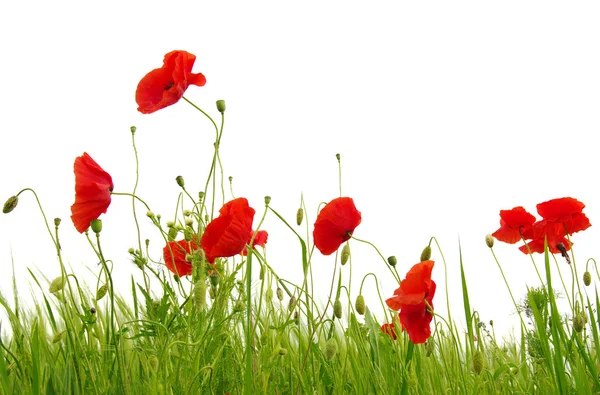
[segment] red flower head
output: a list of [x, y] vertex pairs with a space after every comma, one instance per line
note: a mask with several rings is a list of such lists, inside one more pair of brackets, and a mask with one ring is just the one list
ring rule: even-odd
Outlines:
[[423, 343], [428, 339], [431, 334], [430, 324], [432, 320], [433, 315], [429, 308], [433, 309], [433, 305], [432, 300], [434, 296], [436, 288], [436, 283], [430, 278], [435, 261], [427, 260], [414, 265], [407, 274], [405, 279], [401, 281], [399, 288], [395, 290], [394, 296], [386, 300], [386, 304], [393, 310], [400, 310], [399, 317], [403, 330], [406, 330], [412, 342], [416, 344]]
[[516, 243], [521, 240], [522, 234], [530, 230], [536, 219], [533, 215], [528, 212], [522, 207], [518, 206], [510, 210], [500, 210], [500, 228], [492, 234], [497, 240], [512, 244]]
[[180, 277], [186, 276], [192, 274], [192, 264], [186, 260], [186, 255], [189, 254], [198, 249], [197, 243], [193, 240], [189, 242], [183, 239], [177, 242], [173, 241], [169, 241], [163, 249], [163, 257], [167, 268], [172, 272]]
[[397, 338], [397, 336], [394, 329], [394, 324], [392, 323], [386, 323], [381, 326], [381, 331], [392, 337], [395, 341]]
[[[252, 247], [255, 248], [258, 244], [258, 246], [265, 247], [268, 238], [268, 234], [266, 230], [261, 230], [259, 231], [258, 231], [252, 243]], [[242, 249], [241, 255], [246, 256], [248, 252], [246, 246], [244, 246], [243, 251]], [[249, 238], [246, 243], [247, 244], [251, 243]], [[251, 237], [255, 233], [253, 229]]]
[[202, 73], [194, 74], [191, 72], [196, 56], [185, 51], [176, 50], [165, 55], [162, 67], [152, 70], [142, 78], [137, 87], [136, 94], [136, 101], [138, 105], [138, 111], [145, 114], [149, 114], [173, 104], [180, 100], [187, 89], [189, 85], [205, 86], [206, 79]]
[[255, 210], [249, 206], [247, 199], [243, 198], [237, 198], [225, 204], [219, 211], [220, 215], [208, 224], [201, 239], [200, 244], [205, 253], [207, 261], [213, 264], [215, 257], [230, 257], [241, 253], [245, 246], [250, 240], [253, 234], [252, 225]]
[[356, 208], [352, 198], [348, 197], [340, 197], [333, 200], [323, 207], [318, 216], [314, 226], [313, 236], [315, 245], [323, 255], [329, 255], [336, 251], [342, 243], [348, 240], [355, 229], [361, 222], [361, 214]]
[[540, 216], [546, 220], [548, 224], [555, 224], [557, 228], [556, 231], [557, 234], [563, 233], [563, 236], [584, 230], [591, 226], [589, 219], [582, 212], [585, 205], [574, 198], [566, 197], [551, 200], [541, 203], [536, 206]]
[[75, 185], [75, 202], [71, 207], [71, 218], [77, 230], [82, 233], [89, 227], [91, 221], [97, 219], [102, 213], [106, 213], [107, 209], [111, 202], [111, 192], [114, 187], [111, 176], [98, 165], [86, 152], [81, 156], [76, 158], [74, 163]]
[[523, 246], [519, 247], [519, 250], [526, 254], [531, 252], [544, 253], [544, 240], [547, 240], [549, 251], [553, 254], [559, 254], [566, 255], [566, 251], [570, 251], [571, 245], [565, 235], [564, 228], [562, 225], [558, 226], [554, 223], [542, 220], [533, 224], [532, 229], [528, 230], [524, 235], [526, 239], [531, 239], [530, 242]]

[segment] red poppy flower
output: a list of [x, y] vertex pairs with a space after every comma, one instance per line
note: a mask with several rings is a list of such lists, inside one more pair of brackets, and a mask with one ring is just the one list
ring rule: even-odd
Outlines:
[[186, 260], [186, 255], [189, 254], [198, 249], [197, 243], [193, 240], [189, 242], [183, 239], [177, 242], [173, 241], [169, 241], [163, 249], [163, 257], [167, 268], [172, 272], [180, 277], [186, 276], [192, 274], [192, 264]]
[[430, 278], [435, 261], [427, 260], [414, 265], [407, 274], [405, 279], [401, 281], [399, 288], [395, 290], [394, 296], [386, 300], [386, 304], [393, 310], [400, 310], [399, 317], [403, 330], [406, 330], [412, 342], [416, 344], [423, 343], [428, 339], [431, 334], [430, 324], [434, 315], [429, 309], [433, 309], [433, 305], [432, 300], [434, 296], [436, 288], [436, 283]]
[[558, 225], [557, 233], [571, 234], [587, 229], [591, 226], [590, 220], [581, 212], [586, 205], [571, 197], [565, 197], [547, 201], [537, 205], [537, 212], [549, 223], [553, 223]]
[[114, 187], [111, 176], [98, 165], [86, 152], [81, 156], [76, 158], [74, 163], [75, 185], [75, 202], [71, 207], [71, 218], [77, 230], [82, 233], [89, 227], [91, 221], [97, 219], [102, 213], [106, 213], [107, 209], [111, 202], [111, 192]]
[[[255, 248], [258, 244], [258, 246], [265, 247], [268, 238], [268, 234], [266, 230], [261, 230], [259, 231], [258, 231], [252, 243], [252, 247]], [[247, 256], [247, 248], [245, 245], [240, 255]], [[247, 240], [246, 244], [250, 244], [250, 240], [251, 239]], [[253, 229], [252, 234], [254, 234], [254, 230]]]
[[544, 253], [544, 240], [547, 239], [549, 253], [566, 255], [566, 251], [570, 250], [572, 245], [565, 236], [564, 227], [561, 225], [550, 222], [546, 220], [542, 220], [533, 224], [532, 228], [524, 234], [526, 239], [532, 239], [526, 245], [519, 247], [519, 250], [526, 254], [535, 252], [538, 253]]
[[205, 76], [200, 73], [195, 74], [191, 72], [196, 56], [185, 51], [175, 50], [165, 55], [162, 67], [152, 70], [142, 78], [137, 87], [136, 94], [136, 101], [138, 105], [138, 111], [145, 114], [151, 113], [176, 103], [183, 96], [189, 85], [205, 86], [206, 80]]
[[386, 323], [381, 326], [381, 331], [392, 337], [395, 341], [397, 338], [397, 336], [394, 329], [394, 324], [392, 323]]
[[219, 211], [220, 215], [208, 224], [201, 239], [200, 244], [205, 253], [206, 258], [208, 262], [213, 263], [215, 258], [220, 257], [230, 257], [241, 253], [247, 242], [249, 242], [253, 234], [252, 225], [255, 210], [249, 206], [247, 199], [243, 198], [237, 198], [225, 204]]
[[513, 244], [521, 240], [522, 234], [528, 231], [535, 222], [536, 218], [522, 207], [521, 206], [508, 210], [500, 210], [500, 228], [492, 234], [497, 240], [512, 244]]
[[333, 200], [323, 207], [318, 216], [314, 226], [313, 236], [315, 245], [323, 255], [329, 255], [336, 251], [342, 243], [348, 240], [355, 229], [361, 222], [361, 214], [356, 208], [352, 198], [348, 197], [340, 197]]

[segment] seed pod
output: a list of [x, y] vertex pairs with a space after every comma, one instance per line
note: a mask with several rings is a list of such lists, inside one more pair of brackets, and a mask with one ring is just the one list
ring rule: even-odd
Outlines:
[[102, 221], [99, 219], [95, 219], [93, 220], [92, 220], [90, 225], [92, 230], [95, 234], [99, 234], [102, 230]]
[[365, 301], [363, 295], [359, 295], [357, 296], [355, 304], [356, 312], [361, 315], [364, 315], [366, 307], [365, 305]]
[[341, 299], [336, 299], [333, 306], [334, 315], [339, 319], [343, 318], [342, 317], [342, 304], [340, 300]]
[[226, 109], [226, 104], [224, 100], [217, 100], [216, 103], [217, 110], [221, 113], [224, 113]]
[[178, 176], [177, 175], [176, 180], [177, 185], [181, 187], [182, 189], [185, 185], [184, 180], [182, 176]]
[[219, 285], [221, 277], [219, 273], [215, 270], [214, 270], [210, 272], [209, 277], [211, 284], [213, 287], [217, 287]]
[[387, 260], [389, 265], [392, 267], [395, 267], [397, 264], [397, 258], [394, 256], [389, 256]]

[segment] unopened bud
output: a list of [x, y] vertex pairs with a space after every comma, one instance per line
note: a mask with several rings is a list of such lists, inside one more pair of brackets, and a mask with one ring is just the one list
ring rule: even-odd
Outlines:
[[430, 260], [432, 251], [431, 247], [428, 244], [423, 250], [420, 257], [421, 262]]
[[341, 155], [338, 153], [336, 153], [336, 158], [339, 162], [341, 158]]
[[7, 214], [14, 210], [15, 209], [18, 203], [18, 196], [12, 196], [8, 198], [3, 207], [3, 213]]
[[193, 220], [192, 218], [186, 218], [185, 221], [185, 225], [189, 227], [193, 226], [194, 221]]
[[177, 236], [178, 232], [178, 230], [174, 227], [170, 227], [168, 233], [168, 240], [170, 241], [174, 241]]
[[146, 214], [147, 217], [150, 218], [154, 218], [155, 216], [155, 215], [152, 211], [148, 210]]
[[95, 219], [91, 221], [91, 228], [94, 233], [99, 234], [102, 230], [102, 221], [99, 219]]
[[128, 249], [128, 253], [132, 255], [136, 252], [135, 251], [134, 248], [129, 247], [131, 248]]
[[387, 260], [389, 265], [392, 267], [395, 267], [397, 264], [397, 258], [394, 256], [389, 256]]
[[216, 103], [217, 110], [221, 113], [224, 113], [226, 109], [226, 104], [224, 100], [217, 100]]
[[478, 375], [482, 372], [484, 368], [485, 362], [482, 352], [478, 350], [474, 353], [472, 361], [472, 366], [473, 372], [474, 372]]
[[180, 175], [176, 177], [176, 181], [177, 185], [181, 187], [182, 188], [184, 188], [185, 183], [184, 182], [184, 178]]
[[244, 301], [240, 300], [234, 305], [233, 311], [234, 309], [234, 312], [242, 312], [244, 311], [246, 307]]
[[278, 354], [281, 356], [285, 356], [287, 353], [287, 349], [282, 347], [280, 347], [278, 351]]
[[277, 298], [281, 301], [283, 300], [283, 291], [279, 286], [276, 290], [276, 294]]
[[297, 211], [296, 218], [296, 222], [298, 226], [300, 226], [302, 222], [304, 216], [304, 212], [302, 207], [300, 207]]
[[334, 315], [339, 319], [343, 318], [342, 317], [342, 304], [340, 300], [341, 299], [336, 299], [333, 306]]
[[325, 356], [328, 361], [332, 360], [336, 355], [337, 353], [337, 343], [335, 339], [331, 338], [327, 341], [325, 349]]
[[491, 234], [487, 234], [485, 237], [485, 241], [487, 246], [490, 248], [492, 248], [494, 244], [494, 239], [492, 235]]
[[580, 313], [578, 313], [574, 316], [573, 321], [573, 330], [578, 333], [582, 331], [585, 325], [586, 321], [584, 314]]
[[269, 304], [272, 300], [273, 296], [273, 290], [270, 288], [268, 288], [265, 292], [265, 297], [268, 303], [269, 301]]
[[155, 356], [151, 356], [148, 360], [148, 362], [150, 366], [153, 371], [157, 371], [158, 369], [159, 361], [157, 357]]
[[63, 289], [65, 284], [65, 277], [56, 277], [50, 284], [49, 289], [50, 294], [51, 293], [55, 293]]
[[291, 311], [295, 308], [296, 302], [296, 297], [294, 296], [292, 296], [289, 301], [288, 308], [289, 311]]
[[108, 284], [104, 284], [99, 288], [98, 289], [96, 293], [96, 301], [98, 301], [102, 299], [106, 294], [108, 289]]
[[585, 271], [583, 275], [583, 281], [585, 286], [590, 286], [591, 282], [592, 279], [591, 274], [589, 271]]
[[341, 253], [341, 265], [345, 265], [348, 261], [350, 256], [350, 248], [348, 243], [345, 243]]
[[65, 332], [64, 330], [63, 332], [57, 333], [53, 336], [52, 343], [57, 343], [61, 341]]
[[211, 284], [213, 287], [217, 287], [219, 285], [221, 277], [219, 273], [216, 271], [214, 270], [210, 272], [209, 277]]
[[365, 304], [364, 296], [362, 295], [358, 295], [357, 299], [356, 297], [355, 308], [357, 313], [361, 315], [364, 315], [366, 307]]
[[214, 300], [216, 298], [217, 294], [217, 290], [216, 288], [211, 286], [209, 289], [209, 295], [212, 300]]

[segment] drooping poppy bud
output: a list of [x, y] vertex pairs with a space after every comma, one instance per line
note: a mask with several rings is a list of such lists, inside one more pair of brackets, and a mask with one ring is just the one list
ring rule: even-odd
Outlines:
[[431, 247], [428, 244], [423, 250], [421, 254], [420, 259], [421, 262], [430, 260], [432, 251]]
[[180, 175], [176, 177], [176, 182], [179, 187], [184, 188], [185, 185], [184, 178]]
[[297, 211], [296, 218], [296, 222], [298, 226], [300, 226], [302, 222], [304, 215], [304, 211], [302, 207], [300, 207]]
[[334, 315], [339, 319], [343, 318], [342, 317], [342, 304], [340, 300], [341, 299], [336, 299], [333, 306]]
[[365, 314], [366, 307], [365, 304], [364, 296], [361, 294], [356, 298], [355, 307], [358, 314], [363, 315]]
[[341, 253], [341, 264], [342, 266], [346, 264], [348, 262], [350, 255], [350, 248], [348, 243], [345, 243]]
[[3, 213], [7, 214], [8, 213], [9, 213], [15, 209], [18, 203], [18, 196], [12, 196], [8, 198], [3, 207]]
[[585, 286], [589, 286], [591, 283], [592, 278], [591, 277], [591, 273], [589, 271], [585, 271], [583, 275], [583, 281], [585, 285]]
[[490, 248], [492, 248], [494, 245], [494, 239], [492, 235], [491, 234], [487, 234], [485, 237], [485, 241], [487, 246]]
[[108, 284], [104, 284], [97, 290], [96, 295], [96, 301], [98, 301], [102, 299], [106, 294], [108, 289]]
[[335, 339], [331, 338], [327, 341], [325, 349], [325, 356], [328, 361], [330, 361], [336, 356], [337, 352], [337, 343]]
[[478, 350], [473, 354], [472, 367], [473, 371], [478, 375], [482, 372], [485, 366], [485, 361], [483, 355], [480, 350]]
[[64, 288], [64, 286], [66, 278], [62, 276], [55, 278], [51, 283], [49, 287], [49, 292], [52, 293], [58, 292]]

